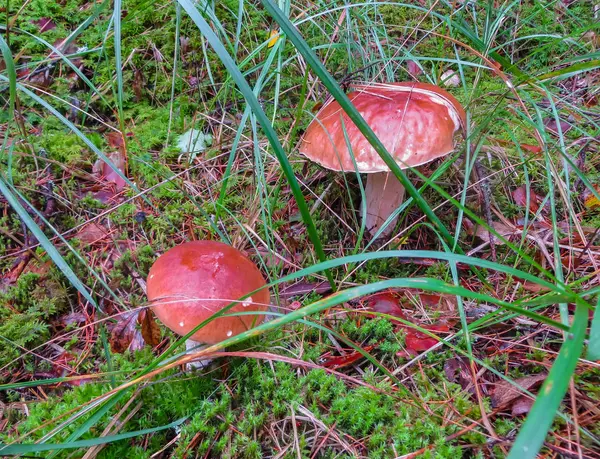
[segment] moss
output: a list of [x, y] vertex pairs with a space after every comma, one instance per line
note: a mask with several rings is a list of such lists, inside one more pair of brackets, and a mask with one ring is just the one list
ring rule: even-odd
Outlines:
[[50, 336], [51, 322], [57, 315], [65, 310], [69, 303], [66, 290], [58, 280], [56, 275], [52, 273], [42, 280], [40, 274], [28, 273], [20, 276], [16, 284], [0, 294], [0, 345], [0, 366], [8, 365], [19, 367], [30, 364], [38, 360], [31, 354], [23, 356], [23, 361], [13, 361], [23, 354], [23, 349], [30, 349], [41, 344]]

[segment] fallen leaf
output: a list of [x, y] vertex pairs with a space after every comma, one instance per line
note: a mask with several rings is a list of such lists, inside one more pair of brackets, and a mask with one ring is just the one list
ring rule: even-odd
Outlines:
[[75, 235], [75, 237], [85, 244], [93, 244], [98, 242], [107, 237], [108, 233], [107, 229], [103, 226], [94, 222], [92, 222], [82, 227]]
[[33, 24], [39, 27], [39, 32], [42, 33], [53, 29], [56, 28], [56, 24], [49, 18], [39, 18], [41, 19], [29, 21]]
[[[319, 363], [324, 367], [332, 369], [338, 369], [352, 364], [364, 357], [363, 354], [355, 350], [348, 354], [341, 356], [331, 357], [325, 358]], [[376, 345], [370, 345], [362, 349], [367, 352], [370, 352]]]
[[441, 79], [442, 84], [447, 87], [458, 87], [460, 84], [460, 77], [456, 71], [452, 70], [447, 70], [442, 74]]
[[161, 334], [160, 329], [155, 319], [154, 314], [151, 309], [144, 309], [139, 315], [138, 321], [141, 325], [141, 334], [145, 342], [152, 347], [156, 347], [161, 341]]
[[330, 291], [331, 287], [328, 282], [299, 282], [285, 288], [280, 292], [280, 296], [284, 298], [288, 298], [296, 296], [303, 295], [314, 292], [318, 294], [322, 294]]
[[456, 357], [446, 361], [444, 364], [444, 371], [446, 376], [449, 381], [459, 384], [463, 390], [466, 390], [470, 393], [474, 393], [475, 389], [472, 383], [472, 379], [470, 370], [468, 358], [462, 357]]
[[407, 66], [408, 72], [411, 76], [416, 77], [423, 73], [421, 68], [420, 67], [417, 62], [411, 60], [407, 62]]
[[115, 151], [107, 155], [108, 159], [112, 162], [116, 169], [114, 169], [101, 159], [98, 159], [94, 165], [94, 172], [98, 174], [101, 179], [115, 184], [116, 190], [117, 192], [122, 190], [125, 186], [126, 182], [116, 171], [117, 170], [123, 174], [124, 174], [125, 164], [125, 158], [121, 151]]
[[268, 48], [272, 48], [277, 42], [279, 38], [279, 32], [276, 30], [274, 29], [270, 31], [270, 37], [268, 43]]
[[[550, 117], [545, 119], [544, 120], [544, 124], [547, 130], [554, 135], [558, 137], [558, 126], [556, 121], [554, 117]], [[566, 121], [560, 119], [560, 128], [563, 135], [567, 133], [571, 128], [572, 130], [572, 125]]]
[[541, 153], [543, 148], [537, 145], [524, 144], [520, 144], [520, 147], [524, 150], [534, 153]]
[[[413, 328], [402, 326], [406, 330], [405, 345], [405, 351], [401, 351], [396, 355], [403, 356], [415, 356], [422, 352], [426, 351], [438, 344], [439, 340], [428, 335]], [[422, 325], [421, 328], [424, 328], [432, 332], [434, 331], [443, 332], [448, 332], [449, 330], [448, 326], [444, 324], [435, 324], [433, 325]]]
[[79, 324], [84, 324], [87, 322], [87, 318], [85, 314], [81, 313], [74, 312], [60, 318], [60, 322], [64, 325], [67, 326], [72, 324], [81, 325]]
[[[497, 245], [501, 245], [504, 243], [499, 238], [489, 232], [488, 229], [481, 225], [475, 226], [470, 220], [467, 224], [467, 219], [465, 219], [465, 226], [468, 234], [476, 236], [483, 241], [488, 243], [492, 240]], [[500, 235], [507, 239], [515, 235], [521, 234], [522, 231], [516, 227], [511, 227], [503, 223], [494, 221], [492, 224], [493, 229]]]
[[513, 402], [511, 413], [514, 416], [519, 416], [528, 413], [533, 405], [534, 401], [533, 399], [528, 397], [523, 396], [518, 398]]
[[[509, 382], [502, 380], [495, 387], [491, 396], [492, 407], [501, 409], [505, 408], [515, 400], [522, 396], [522, 391]], [[529, 390], [540, 384], [546, 379], [547, 375], [545, 374], [526, 376], [513, 381], [524, 389]]]
[[[586, 189], [584, 193], [584, 204], [587, 209], [592, 209], [599, 208], [600, 206], [600, 201], [590, 190]], [[600, 195], [600, 185], [594, 185], [594, 188], [596, 192]]]
[[[522, 207], [526, 207], [527, 203], [527, 185], [521, 185], [512, 192], [513, 199], [517, 205]], [[532, 213], [536, 213], [539, 209], [539, 204], [543, 200], [536, 194], [534, 190], [530, 189], [529, 192], [529, 208]]]
[[123, 353], [129, 348], [137, 332], [136, 325], [140, 310], [126, 312], [120, 315], [118, 321], [112, 329], [110, 341], [111, 350], [116, 353]]
[[407, 319], [401, 307], [398, 299], [389, 292], [383, 292], [371, 296], [367, 298], [367, 308], [371, 311], [396, 317], [406, 320]]

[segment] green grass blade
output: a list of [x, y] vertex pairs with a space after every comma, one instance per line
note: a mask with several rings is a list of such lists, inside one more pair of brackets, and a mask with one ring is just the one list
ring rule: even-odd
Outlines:
[[122, 64], [121, 41], [121, 0], [115, 0], [114, 3], [113, 22], [114, 38], [115, 66], [117, 86], [117, 98], [120, 122], [123, 123], [123, 79]]
[[139, 436], [148, 435], [160, 431], [174, 428], [180, 425], [190, 417], [188, 416], [179, 419], [167, 425], [109, 436], [101, 437], [93, 439], [54, 444], [45, 443], [41, 444], [18, 444], [6, 445], [0, 444], [0, 455], [5, 456], [9, 456], [36, 453], [46, 451], [61, 450], [79, 448], [87, 448], [98, 445], [101, 445]]
[[10, 190], [3, 177], [0, 177], [0, 192], [5, 198], [31, 232], [36, 238], [52, 260], [73, 286], [81, 293], [84, 298], [92, 304], [95, 308], [99, 309], [98, 305], [87, 289], [63, 258], [58, 251], [31, 217], [27, 211], [22, 205], [17, 198]]
[[270, 0], [261, 0], [265, 8], [273, 17], [293, 44], [342, 108], [373, 147], [405, 188], [409, 195], [414, 198], [415, 202], [439, 231], [448, 244], [453, 247], [455, 245], [453, 237], [414, 186], [378, 138], [322, 63], [294, 26], [280, 9]]
[[509, 454], [508, 459], [535, 459], [543, 445], [547, 434], [552, 425], [553, 420], [566, 393], [572, 376], [582, 351], [588, 320], [588, 308], [578, 301], [572, 326], [549, 373], [547, 378], [541, 388], [534, 404]]
[[[253, 111], [272, 147], [280, 163], [307, 228], [308, 233], [319, 259], [324, 262], [326, 257], [312, 217], [290, 163], [280, 142], [275, 131], [269, 121], [258, 100], [237, 66], [215, 33], [196, 8], [195, 4], [190, 0], [178, 0], [179, 3], [188, 14], [212, 47], [233, 78], [236, 84]], [[326, 272], [330, 285], [335, 289], [335, 285], [331, 273]]]
[[587, 353], [586, 358], [593, 361], [600, 360], [600, 297], [596, 305], [589, 336], [589, 341]]

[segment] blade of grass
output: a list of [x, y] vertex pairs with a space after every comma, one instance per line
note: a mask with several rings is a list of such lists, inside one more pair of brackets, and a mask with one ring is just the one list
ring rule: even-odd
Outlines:
[[[207, 40], [229, 72], [247, 102], [251, 107], [255, 115], [270, 143], [286, 177], [308, 231], [309, 236], [315, 248], [318, 258], [323, 262], [326, 258], [325, 253], [309, 210], [294, 173], [275, 131], [269, 121], [258, 100], [237, 66], [217, 36], [196, 8], [195, 4], [190, 0], [178, 0], [179, 3], [188, 14]], [[331, 272], [325, 272], [334, 291], [336, 287]]]
[[589, 360], [600, 360], [600, 298], [599, 298], [595, 309], [591, 327], [589, 336], [589, 340], [587, 353], [586, 358]]
[[508, 459], [535, 459], [541, 449], [561, 403], [567, 391], [570, 381], [582, 352], [588, 319], [588, 308], [578, 301], [573, 322], [569, 332], [549, 373], [541, 388], [532, 408], [509, 454]]
[[45, 443], [43, 444], [23, 444], [5, 445], [0, 443], [0, 455], [11, 456], [35, 453], [47, 451], [71, 449], [78, 448], [87, 448], [92, 446], [105, 444], [145, 435], [147, 435], [164, 430], [176, 428], [185, 422], [190, 416], [186, 416], [166, 425], [116, 435], [101, 437], [93, 439], [54, 444]]
[[442, 222], [435, 214], [424, 199], [419, 193], [378, 138], [322, 63], [294, 26], [277, 6], [270, 0], [261, 0], [264, 7], [275, 20], [306, 61], [349, 117], [377, 152], [405, 188], [410, 196], [414, 198], [415, 202], [440, 232], [450, 246], [454, 246], [454, 239]]

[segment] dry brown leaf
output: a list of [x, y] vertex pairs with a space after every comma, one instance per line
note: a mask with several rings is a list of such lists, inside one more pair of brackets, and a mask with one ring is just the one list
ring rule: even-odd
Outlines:
[[86, 244], [92, 244], [97, 242], [107, 237], [108, 233], [107, 229], [103, 226], [99, 224], [93, 222], [84, 226], [76, 233], [75, 237], [81, 241]]
[[[503, 380], [496, 385], [493, 391], [491, 398], [493, 407], [502, 409], [508, 406], [517, 399], [522, 396], [522, 391], [509, 382]], [[529, 390], [542, 383], [546, 379], [547, 375], [545, 374], [526, 376], [513, 381], [519, 386], [526, 390]]]
[[529, 397], [523, 396], [516, 399], [513, 404], [511, 413], [513, 416], [517, 416], [527, 414], [530, 410], [534, 402], [534, 400]]
[[151, 309], [144, 309], [139, 315], [138, 321], [140, 322], [141, 326], [141, 334], [145, 342], [151, 346], [156, 347], [161, 341], [161, 334], [160, 329], [155, 319], [154, 314]]
[[[497, 245], [501, 245], [504, 243], [499, 238], [489, 232], [488, 229], [480, 225], [475, 226], [470, 222], [470, 226], [466, 225], [468, 234], [475, 235], [484, 242], [490, 242], [493, 238], [493, 242]], [[500, 222], [492, 222], [492, 228], [499, 234], [508, 240], [511, 236], [520, 235], [522, 231], [516, 227], [512, 227]]]
[[114, 326], [111, 333], [110, 342], [111, 350], [116, 353], [122, 353], [129, 349], [135, 337], [137, 331], [136, 328], [138, 317], [140, 310], [130, 311], [120, 315], [118, 321]]

